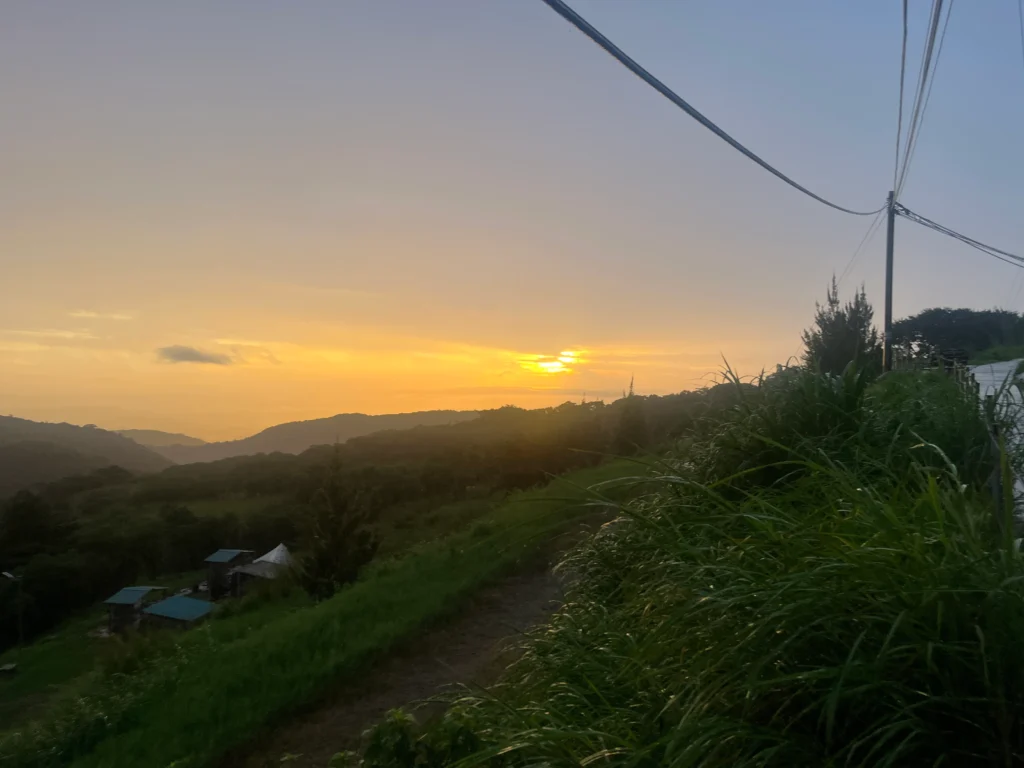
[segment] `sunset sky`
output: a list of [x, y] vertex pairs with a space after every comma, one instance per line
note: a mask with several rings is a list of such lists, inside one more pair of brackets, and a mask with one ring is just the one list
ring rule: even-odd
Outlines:
[[[826, 209], [756, 167], [652, 91], [537, 0], [268, 0], [140, 2], [34, 0], [3, 5], [0, 28], [0, 412], [35, 419], [184, 432], [207, 439], [238, 438], [276, 423], [340, 413], [551, 405], [569, 399], [618, 397], [634, 375], [638, 393], [665, 393], [698, 387], [727, 360], [749, 375], [800, 352], [799, 336], [833, 272], [842, 272], [870, 221]], [[574, 0], [573, 6], [649, 69], [750, 148], [814, 190], [849, 208], [878, 208], [892, 184], [900, 39], [899, 2]], [[1024, 69], [1015, 1], [956, 5], [903, 204], [996, 247], [1024, 251]], [[896, 316], [937, 305], [1024, 308], [1024, 273], [902, 220], [897, 224]], [[884, 233], [859, 258], [843, 289], [864, 283], [881, 316]], [[911, 0], [912, 87], [929, 4]]]

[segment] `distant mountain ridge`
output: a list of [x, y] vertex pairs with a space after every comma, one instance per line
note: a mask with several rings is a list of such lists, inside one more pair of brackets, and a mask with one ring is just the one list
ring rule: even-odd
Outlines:
[[149, 448], [163, 447], [175, 445], [182, 445], [191, 446], [208, 444], [205, 440], [178, 433], [171, 433], [158, 430], [138, 429], [128, 429], [124, 430], [114, 430], [119, 434]]
[[36, 422], [11, 416], [0, 416], [0, 498], [38, 483], [51, 481], [69, 475], [115, 465], [132, 472], [156, 472], [169, 466], [172, 462], [157, 453], [119, 434], [92, 426], [78, 426], [65, 423]]
[[298, 454], [313, 446], [338, 442], [380, 431], [406, 429], [418, 426], [437, 426], [467, 421], [478, 417], [478, 411], [435, 410], [409, 413], [374, 415], [356, 413], [340, 414], [327, 418], [285, 423], [270, 427], [252, 436], [234, 441], [214, 442], [197, 445], [182, 445], [152, 446], [153, 450], [172, 461], [181, 464], [216, 461], [237, 456], [275, 452]]

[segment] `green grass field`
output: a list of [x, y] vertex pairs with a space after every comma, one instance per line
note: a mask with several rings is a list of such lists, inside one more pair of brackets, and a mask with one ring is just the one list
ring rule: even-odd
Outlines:
[[328, 693], [360, 670], [373, 658], [456, 610], [468, 595], [540, 551], [551, 538], [581, 517], [599, 511], [587, 486], [643, 474], [643, 467], [628, 461], [615, 461], [560, 477], [544, 488], [514, 494], [473, 521], [461, 520], [457, 534], [412, 546], [401, 556], [379, 560], [352, 586], [315, 607], [297, 593], [275, 600], [256, 600], [171, 641], [164, 633], [143, 646], [131, 674], [94, 674], [79, 681], [78, 698], [60, 700], [45, 718], [0, 741], [0, 758], [5, 766], [45, 766], [68, 765], [138, 768], [209, 765], [229, 749], [245, 742], [275, 719]]

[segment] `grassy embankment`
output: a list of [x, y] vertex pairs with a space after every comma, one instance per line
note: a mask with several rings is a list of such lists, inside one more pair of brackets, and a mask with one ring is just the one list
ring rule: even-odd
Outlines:
[[994, 461], [978, 408], [940, 374], [893, 374], [872, 385], [852, 373], [836, 380], [801, 371], [769, 382], [694, 441], [689, 462], [655, 478], [647, 495], [619, 504], [620, 523], [605, 529], [569, 560], [579, 577], [562, 612], [527, 641], [525, 654], [493, 691], [462, 696], [441, 721], [423, 729], [398, 712], [374, 730], [361, 761], [363, 768], [415, 765], [562, 766], [1011, 766], [1024, 762], [1024, 561], [1012, 539], [1009, 502], [998, 508], [984, 486]]
[[572, 473], [542, 489], [515, 494], [463, 530], [441, 540], [415, 546], [404, 555], [374, 564], [360, 581], [320, 605], [310, 606], [297, 596], [258, 604], [174, 639], [159, 635], [140, 653], [77, 689], [78, 699], [64, 702], [39, 723], [0, 742], [0, 758], [5, 766], [123, 766], [160, 768], [209, 765], [227, 750], [251, 738], [270, 721], [314, 700], [363, 669], [368, 661], [456, 609], [465, 597], [535, 554], [559, 532], [593, 510], [585, 486], [638, 474], [633, 462], [619, 461]]
[[[99, 664], [112, 659], [119, 641], [99, 636], [99, 631], [107, 626], [107, 609], [99, 605], [64, 623], [60, 628], [23, 648], [12, 648], [0, 654], [0, 665], [17, 664], [17, 673], [0, 681], [0, 733], [42, 714], [56, 699], [73, 696], [86, 684], [89, 673]], [[205, 570], [154, 578], [151, 584], [165, 587], [168, 594], [205, 578]]]

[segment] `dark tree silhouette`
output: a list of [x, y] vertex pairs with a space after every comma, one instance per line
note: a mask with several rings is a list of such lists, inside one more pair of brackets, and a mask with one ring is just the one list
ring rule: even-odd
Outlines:
[[336, 446], [321, 487], [316, 491], [302, 521], [302, 555], [299, 559], [297, 570], [300, 583], [315, 600], [327, 599], [343, 586], [355, 580], [363, 566], [370, 562], [375, 555], [379, 542], [370, 525], [376, 517], [376, 505], [371, 493], [364, 492], [345, 484], [341, 466], [340, 451]]
[[634, 394], [634, 381], [632, 376], [628, 393], [622, 402], [619, 418], [615, 433], [613, 449], [619, 455], [627, 456], [633, 455], [647, 445], [649, 441], [644, 399]]
[[878, 332], [873, 323], [873, 308], [867, 300], [863, 286], [855, 293], [852, 301], [841, 303], [834, 275], [824, 305], [816, 304], [814, 327], [804, 331], [802, 336], [805, 347], [803, 358], [805, 365], [835, 375], [841, 374], [852, 361], [871, 373], [880, 373], [882, 362], [882, 348]]

